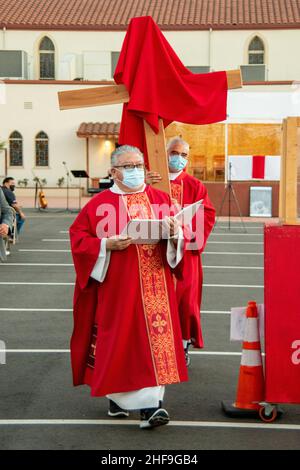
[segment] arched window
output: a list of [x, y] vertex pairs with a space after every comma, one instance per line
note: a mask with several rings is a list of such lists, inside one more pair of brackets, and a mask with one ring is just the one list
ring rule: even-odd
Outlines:
[[42, 166], [44, 167], [49, 165], [49, 140], [47, 134], [42, 131], [37, 134], [35, 141], [36, 155], [36, 166]]
[[10, 134], [9, 139], [9, 165], [12, 166], [23, 166], [23, 139], [21, 134], [18, 131], [14, 131]]
[[255, 36], [250, 43], [248, 50], [248, 62], [250, 65], [255, 64], [264, 64], [265, 62], [264, 60], [265, 50], [263, 41], [257, 36]]
[[49, 37], [45, 36], [40, 42], [39, 51], [39, 77], [42, 81], [42, 79], [55, 79], [55, 48], [53, 43]]

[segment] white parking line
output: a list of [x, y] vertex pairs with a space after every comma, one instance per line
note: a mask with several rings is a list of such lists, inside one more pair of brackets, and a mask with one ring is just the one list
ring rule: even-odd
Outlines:
[[[61, 309], [55, 308], [18, 308], [2, 307], [1, 309], [0, 307], [0, 311], [4, 311], [29, 312], [70, 312], [74, 310], [71, 308], [59, 308]], [[228, 309], [228, 311], [207, 310], [201, 310], [201, 314], [224, 314], [230, 315], [231, 313]]]
[[74, 283], [53, 282], [12, 282], [0, 282], [0, 285], [33, 285], [37, 286], [41, 285], [52, 286], [73, 286], [76, 284]]
[[201, 310], [201, 314], [225, 314], [229, 315], [232, 313], [229, 311], [224, 311], [208, 310]]
[[70, 240], [68, 239], [42, 239], [43, 242], [70, 242]]
[[66, 252], [70, 253], [72, 251], [68, 249], [18, 249], [19, 252]]
[[250, 233], [252, 234], [246, 233], [221, 233], [213, 232], [210, 234], [210, 238], [212, 236], [245, 236], [256, 237], [258, 236], [262, 237], [263, 236], [263, 232], [259, 233], [254, 233], [256, 234]]
[[58, 219], [67, 218], [74, 219], [78, 214], [78, 210], [76, 213], [72, 214], [64, 213], [66, 214], [58, 214], [52, 213], [54, 214], [48, 213], [46, 215], [46, 213], [39, 215], [26, 215], [26, 218], [29, 219], [42, 218], [47, 220], [51, 219], [60, 218]]
[[265, 254], [262, 252], [229, 252], [218, 252], [204, 251], [203, 254], [222, 255], [249, 255], [262, 256]]
[[[247, 223], [244, 223], [245, 226], [248, 230], [261, 229], [259, 228], [263, 229], [264, 228], [264, 224], [250, 222], [250, 223], [245, 222]], [[243, 229], [243, 226], [239, 223], [235, 222], [231, 222], [231, 230], [232, 228], [239, 229]], [[228, 229], [228, 223], [220, 224], [222, 223], [217, 223], [214, 225], [214, 229], [219, 228], [224, 228]]]
[[[67, 308], [69, 309], [63, 308], [60, 309], [56, 308], [14, 308], [6, 307], [8, 308], [3, 307], [5, 308], [0, 308], [0, 311], [23, 312], [71, 312], [74, 310], [71, 308]], [[231, 313], [230, 311], [226, 311], [208, 310], [201, 310], [201, 314], [223, 314], [230, 315]]]
[[[54, 353], [57, 354], [70, 353], [70, 349], [5, 349], [6, 354], [7, 353], [30, 354], [43, 353], [50, 354]], [[199, 350], [195, 351], [190, 351], [189, 353], [194, 355], [217, 356], [241, 356], [242, 352], [238, 352], [216, 351], [208, 351]], [[264, 355], [264, 353], [261, 354]]]
[[[230, 230], [229, 228], [228, 230], [228, 226], [222, 226], [216, 225], [212, 232], [213, 233], [221, 233], [226, 234], [224, 233], [240, 234], [245, 233], [242, 227], [236, 226], [231, 226]], [[246, 231], [255, 231], [258, 233], [263, 233], [264, 231], [264, 226], [253, 226], [255, 227], [246, 226]], [[220, 228], [219, 232], [218, 232], [218, 228], [219, 230]]]
[[[34, 267], [34, 266], [38, 267], [45, 266], [64, 267], [62, 266], [70, 267], [74, 267], [73, 263], [10, 263], [10, 262], [5, 264], [6, 268], [8, 266], [29, 266]], [[261, 267], [257, 267], [237, 266], [221, 266], [207, 265], [203, 265], [203, 268], [208, 269], [206, 268], [221, 269], [247, 269], [245, 270], [251, 269], [258, 270], [262, 270], [265, 268]]]
[[62, 309], [44, 308], [0, 308], [0, 311], [7, 311], [26, 312], [70, 312], [74, 310], [72, 309]]
[[224, 269], [244, 269], [248, 270], [251, 269], [258, 270], [262, 270], [265, 268], [261, 267], [256, 267], [238, 266], [219, 266], [207, 265], [203, 265], [203, 268]]
[[[0, 282], [0, 285], [23, 285], [48, 286], [74, 286], [75, 284], [76, 283], [55, 282], [10, 282], [6, 281], [8, 282]], [[212, 287], [233, 288], [264, 288], [264, 286], [262, 285], [246, 285], [216, 284], [203, 284], [203, 287]]]
[[[208, 241], [207, 245], [208, 244], [247, 244], [245, 245], [251, 244], [255, 244], [262, 245], [263, 243], [263, 241], [259, 242], [255, 242], [251, 241], [250, 242], [236, 241]], [[68, 242], [69, 244], [70, 240], [68, 239], [42, 239], [43, 242]]]
[[[70, 426], [74, 425], [87, 426], [92, 426], [96, 425], [101, 426], [138, 426], [140, 422], [137, 420], [97, 419], [28, 419], [0, 419], [0, 426], [17, 426], [40, 425], [45, 426], [54, 425], [59, 426], [66, 425]], [[244, 429], [267, 430], [272, 431], [276, 430], [287, 431], [300, 431], [300, 424], [284, 424], [243, 422], [227, 421], [170, 421], [167, 426], [176, 427], [216, 428], [224, 428], [233, 429], [231, 428]]]
[[5, 266], [43, 266], [63, 266], [72, 267], [74, 266], [73, 263], [6, 263]]
[[235, 241], [208, 241], [207, 244], [230, 244], [241, 245], [239, 244], [248, 245], [252, 244], [259, 245], [263, 245], [263, 241], [256, 242], [250, 241], [251, 242]]
[[31, 353], [29, 354], [35, 353], [33, 354], [40, 353], [48, 353], [46, 354], [55, 353], [60, 353], [58, 354], [65, 353], [70, 353], [70, 349], [26, 349], [5, 349], [5, 353]]
[[203, 287], [214, 287], [231, 288], [262, 288], [263, 290], [264, 286], [262, 285], [240, 285], [222, 284], [203, 284]]

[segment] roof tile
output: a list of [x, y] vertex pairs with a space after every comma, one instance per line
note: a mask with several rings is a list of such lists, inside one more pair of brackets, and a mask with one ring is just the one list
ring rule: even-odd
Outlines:
[[161, 29], [207, 29], [211, 27], [215, 29], [276, 28], [300, 28], [300, 0], [159, 0], [38, 0], [0, 0], [0, 27], [6, 26], [11, 29], [67, 29], [90, 30], [125, 30], [132, 17], [148, 15], [152, 16]]
[[120, 123], [110, 122], [111, 123], [105, 122], [93, 122], [85, 123], [87, 122], [82, 122], [79, 127], [77, 131], [77, 137], [88, 137], [93, 136], [111, 138], [118, 138], [120, 129]]

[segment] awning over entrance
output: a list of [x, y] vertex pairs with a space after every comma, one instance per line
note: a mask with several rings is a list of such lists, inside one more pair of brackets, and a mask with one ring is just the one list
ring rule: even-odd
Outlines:
[[102, 123], [98, 122], [92, 122], [86, 123], [81, 123], [77, 132], [77, 136], [81, 138], [96, 137], [102, 137], [108, 139], [118, 139], [120, 127], [120, 123], [110, 122], [111, 123], [105, 122]]

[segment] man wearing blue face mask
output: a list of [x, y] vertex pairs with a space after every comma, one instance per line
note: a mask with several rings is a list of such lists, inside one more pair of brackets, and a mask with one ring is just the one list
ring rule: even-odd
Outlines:
[[[71, 247], [77, 277], [74, 298], [74, 329], [71, 342], [71, 351], [74, 385], [86, 384], [90, 386], [92, 396], [106, 396], [109, 400], [108, 416], [120, 418], [129, 416], [129, 410], [141, 410], [140, 428], [144, 429], [168, 424], [169, 415], [162, 405], [166, 385], [188, 380], [175, 290], [172, 273], [180, 269], [184, 243], [182, 230], [174, 218], [168, 215], [172, 204], [169, 195], [145, 184], [144, 158], [139, 149], [124, 144], [111, 154], [111, 173], [114, 183], [112, 187], [96, 195], [82, 210], [70, 228]], [[161, 219], [167, 214], [166, 221], [169, 227], [169, 238], [150, 244], [134, 244], [130, 237], [120, 235], [130, 219]], [[166, 213], [161, 212], [163, 205]]]
[[[182, 333], [184, 347], [186, 355], [186, 365], [190, 366], [190, 358], [188, 353], [188, 349], [190, 344], [197, 348], [203, 348], [203, 339], [201, 325], [200, 308], [201, 304], [203, 276], [201, 258], [201, 254], [205, 247], [206, 242], [215, 222], [215, 210], [208, 197], [204, 184], [194, 177], [185, 172], [189, 156], [189, 144], [180, 137], [175, 137], [168, 142], [167, 151], [169, 166], [169, 175], [173, 200], [180, 208], [203, 199], [204, 213], [204, 227], [196, 228], [195, 219], [192, 223], [192, 229], [194, 232], [199, 229], [203, 231], [204, 244], [186, 252], [185, 253], [183, 272], [183, 278], [177, 281], [176, 286], [176, 290]], [[160, 174], [150, 171], [147, 175], [147, 182], [152, 185], [161, 180]]]

